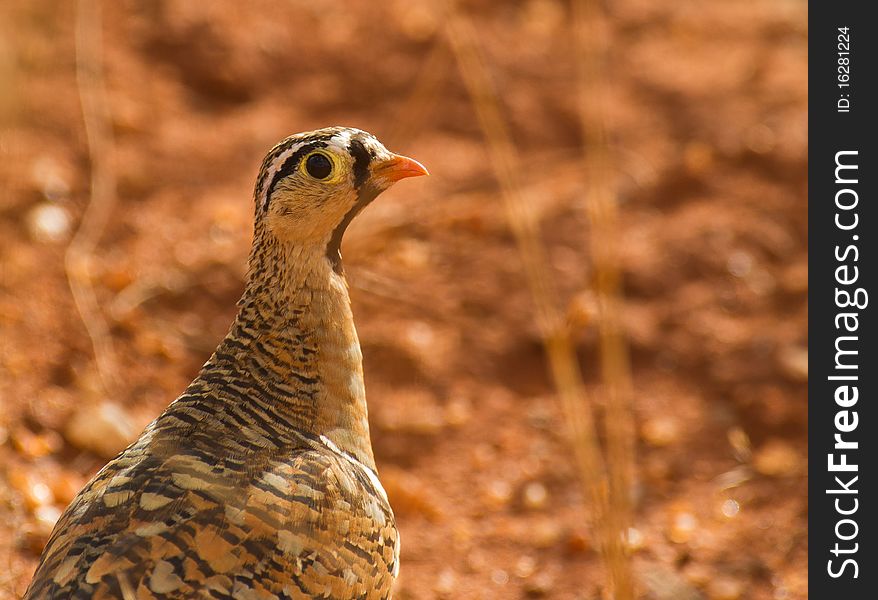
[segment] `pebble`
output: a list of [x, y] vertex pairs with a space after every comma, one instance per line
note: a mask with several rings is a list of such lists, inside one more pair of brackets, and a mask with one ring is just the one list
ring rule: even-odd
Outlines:
[[63, 441], [60, 435], [50, 429], [40, 433], [35, 433], [24, 427], [20, 427], [15, 430], [11, 437], [14, 448], [21, 454], [29, 458], [40, 458], [56, 452], [61, 449], [63, 445]]
[[457, 578], [453, 570], [447, 568], [440, 571], [433, 590], [439, 595], [444, 597], [453, 594], [457, 587]]
[[37, 158], [31, 166], [31, 180], [34, 187], [38, 189], [46, 199], [54, 201], [64, 200], [68, 198], [70, 194], [69, 171], [55, 159], [49, 156], [44, 155]]
[[51, 478], [49, 485], [55, 498], [56, 502], [65, 506], [69, 504], [83, 487], [85, 483], [79, 476], [65, 472], [57, 475]]
[[444, 413], [445, 422], [452, 427], [459, 427], [465, 425], [470, 419], [472, 415], [472, 404], [467, 398], [454, 398], [445, 406]]
[[394, 257], [399, 266], [410, 271], [417, 271], [422, 270], [428, 267], [431, 260], [431, 252], [429, 243], [414, 239], [405, 239], [399, 241]]
[[561, 527], [555, 520], [549, 519], [540, 520], [533, 524], [530, 531], [530, 534], [533, 546], [540, 549], [545, 549], [556, 545], [561, 537], [562, 532]]
[[31, 238], [39, 242], [59, 242], [67, 239], [71, 226], [71, 220], [67, 210], [60, 206], [46, 202], [38, 205], [30, 211], [27, 219]]
[[584, 527], [579, 527], [572, 530], [567, 537], [566, 544], [567, 549], [570, 553], [577, 554], [588, 552], [592, 547], [591, 541]]
[[672, 445], [680, 440], [680, 428], [678, 420], [673, 417], [665, 415], [647, 420], [642, 426], [641, 431], [642, 438], [649, 444], [655, 447], [662, 447]]
[[491, 574], [491, 579], [495, 584], [500, 585], [504, 585], [508, 583], [509, 579], [509, 575], [505, 570], [501, 569], [494, 569]]
[[414, 474], [395, 467], [383, 468], [381, 478], [383, 486], [397, 514], [420, 514], [432, 520], [439, 519], [443, 516], [442, 510], [433, 500], [436, 496], [423, 482], [420, 478]]
[[60, 517], [62, 513], [61, 509], [53, 505], [43, 505], [34, 510], [34, 514], [40, 530], [52, 530]]
[[800, 472], [802, 461], [797, 451], [788, 443], [782, 440], [774, 439], [768, 441], [756, 451], [753, 461], [753, 466], [757, 472], [763, 475], [772, 477], [793, 476]]
[[107, 402], [95, 404], [87, 404], [73, 414], [65, 427], [64, 435], [72, 445], [92, 452], [103, 458], [112, 458], [122, 450], [136, 438], [137, 431], [128, 413], [117, 405]]
[[667, 532], [668, 539], [672, 542], [682, 544], [688, 542], [698, 527], [698, 522], [696, 516], [689, 512], [677, 512], [674, 516], [671, 524]]
[[515, 576], [522, 579], [526, 579], [532, 576], [536, 570], [537, 563], [533, 557], [525, 555], [520, 558], [517, 562], [514, 571]]
[[545, 507], [548, 499], [548, 492], [546, 488], [542, 483], [534, 481], [525, 485], [523, 492], [523, 503], [526, 508], [534, 510], [538, 510]]
[[625, 538], [626, 545], [630, 552], [635, 552], [644, 548], [645, 544], [645, 535], [638, 529], [631, 527], [627, 531]]
[[549, 573], [543, 572], [528, 580], [525, 584], [524, 589], [526, 594], [531, 597], [541, 597], [550, 595], [553, 590], [554, 584], [554, 579]]
[[779, 353], [778, 360], [780, 365], [786, 375], [795, 381], [808, 382], [808, 351], [807, 347], [797, 346], [790, 346], [782, 349]]
[[500, 480], [491, 481], [484, 493], [485, 501], [491, 506], [497, 508], [508, 505], [512, 497], [512, 486], [507, 482]]
[[721, 512], [725, 517], [730, 519], [737, 516], [740, 511], [740, 505], [736, 500], [732, 499], [726, 499], [722, 504], [720, 508]]
[[41, 507], [53, 504], [55, 500], [52, 490], [48, 484], [41, 478], [31, 472], [20, 469], [12, 469], [8, 472], [7, 480], [11, 488], [20, 494], [25, 506], [32, 512]]
[[742, 583], [732, 578], [720, 576], [711, 579], [706, 588], [706, 595], [709, 600], [737, 600], [743, 596], [744, 592], [744, 587]]

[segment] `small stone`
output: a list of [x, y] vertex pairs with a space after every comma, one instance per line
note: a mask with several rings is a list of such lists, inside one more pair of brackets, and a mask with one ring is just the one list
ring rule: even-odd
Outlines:
[[655, 447], [664, 447], [676, 443], [680, 438], [680, 431], [679, 422], [674, 418], [670, 416], [661, 416], [646, 421], [643, 425], [641, 431], [641, 435], [646, 442]]
[[22, 427], [15, 430], [12, 435], [12, 443], [16, 450], [21, 454], [29, 458], [40, 458], [56, 452], [63, 446], [63, 441], [60, 435], [53, 431], [49, 430], [39, 433], [32, 432], [28, 429]]
[[62, 513], [61, 509], [53, 505], [43, 505], [34, 510], [34, 515], [39, 525], [41, 530], [52, 530], [60, 517]]
[[400, 28], [407, 37], [413, 40], [422, 42], [429, 39], [435, 32], [439, 24], [435, 12], [428, 3], [408, 2], [406, 5], [406, 10], [400, 11], [393, 11], [397, 16]]
[[432, 499], [436, 497], [417, 475], [395, 467], [382, 468], [381, 475], [382, 484], [395, 510], [400, 514], [420, 514], [432, 520], [442, 518], [442, 510]]
[[710, 169], [714, 162], [714, 151], [712, 147], [702, 142], [691, 142], [685, 146], [683, 154], [683, 161], [686, 168], [690, 173], [699, 174], [704, 172]]
[[44, 481], [31, 472], [19, 469], [13, 469], [8, 472], [7, 479], [10, 486], [20, 494], [26, 507], [31, 511], [35, 511], [40, 507], [50, 505], [55, 502], [55, 498], [49, 485]]
[[757, 472], [763, 475], [772, 477], [793, 476], [798, 474], [801, 469], [802, 461], [797, 451], [788, 443], [782, 440], [774, 439], [765, 443], [754, 455], [753, 466]]
[[84, 486], [84, 481], [79, 477], [70, 473], [63, 472], [51, 478], [49, 485], [55, 498], [56, 502], [65, 506], [70, 503]]
[[534, 548], [545, 549], [556, 545], [561, 537], [561, 527], [556, 521], [549, 519], [544, 520], [540, 520], [533, 524], [531, 528], [531, 537]]
[[750, 128], [745, 132], [744, 141], [749, 149], [758, 154], [764, 154], [770, 151], [774, 148], [776, 141], [776, 133], [765, 124], [761, 123]]
[[730, 274], [736, 277], [741, 278], [745, 277], [750, 274], [753, 266], [753, 258], [749, 253], [742, 251], [738, 251], [733, 253], [732, 253], [727, 261], [727, 269]]
[[28, 213], [28, 221], [31, 237], [37, 242], [58, 242], [66, 239], [70, 231], [71, 221], [69, 214], [63, 207], [49, 203], [41, 203]]
[[70, 193], [69, 170], [53, 158], [44, 155], [35, 160], [31, 168], [31, 182], [43, 195], [47, 200], [58, 201], [67, 199]]
[[422, 270], [430, 265], [430, 248], [429, 243], [414, 239], [406, 239], [400, 241], [396, 249], [395, 258], [398, 264], [402, 267], [410, 271], [415, 271]]
[[707, 585], [706, 594], [709, 600], [737, 600], [743, 596], [744, 592], [744, 587], [742, 583], [734, 579], [720, 576], [712, 578]]
[[797, 346], [790, 346], [781, 350], [778, 356], [779, 363], [785, 374], [795, 381], [808, 382], [808, 351], [807, 347]]
[[808, 291], [809, 279], [808, 261], [804, 260], [790, 265], [783, 272], [780, 279], [780, 285], [787, 293], [796, 294], [803, 294]]
[[508, 505], [512, 496], [512, 488], [510, 484], [501, 480], [495, 480], [490, 483], [485, 491], [484, 496], [487, 503], [494, 507], [502, 507]]
[[445, 597], [453, 594], [457, 587], [457, 578], [453, 570], [449, 568], [441, 570], [438, 576], [434, 588], [435, 592], [441, 596]]
[[545, 507], [548, 499], [548, 492], [545, 486], [541, 482], [529, 482], [524, 488], [522, 496], [524, 506], [529, 509], [538, 510]]
[[531, 597], [541, 597], [550, 595], [553, 590], [554, 580], [549, 573], [543, 572], [528, 580], [525, 584], [524, 589], [527, 595]]
[[500, 585], [504, 585], [508, 583], [509, 579], [509, 575], [505, 570], [499, 569], [494, 569], [491, 574], [491, 579], [495, 584]]
[[455, 427], [459, 427], [466, 424], [470, 420], [472, 413], [472, 406], [470, 400], [463, 398], [453, 398], [446, 406], [444, 412], [445, 422], [450, 426]]
[[525, 555], [520, 558], [516, 564], [514, 572], [516, 577], [523, 579], [531, 577], [535, 571], [537, 563], [533, 557]]
[[20, 530], [22, 542], [24, 547], [35, 556], [39, 556], [45, 547], [53, 530], [53, 526], [50, 527], [45, 521], [36, 520], [23, 525]]
[[730, 519], [738, 515], [740, 511], [740, 505], [736, 500], [732, 499], [726, 499], [722, 504], [720, 508], [721, 513], [726, 517]]
[[567, 549], [570, 553], [577, 554], [588, 552], [592, 546], [591, 541], [586, 531], [583, 527], [578, 527], [570, 532], [567, 539], [566, 544]]
[[645, 544], [645, 535], [639, 530], [630, 526], [627, 531], [625, 537], [625, 542], [628, 549], [633, 552], [643, 549]]
[[117, 405], [106, 402], [86, 405], [72, 415], [65, 428], [64, 434], [70, 443], [79, 448], [90, 451], [104, 458], [112, 458], [122, 450], [136, 438], [137, 432], [129, 414]]
[[692, 513], [686, 512], [680, 512], [674, 515], [672, 522], [667, 532], [668, 539], [675, 543], [682, 544], [688, 542], [698, 527], [698, 522], [696, 518]]

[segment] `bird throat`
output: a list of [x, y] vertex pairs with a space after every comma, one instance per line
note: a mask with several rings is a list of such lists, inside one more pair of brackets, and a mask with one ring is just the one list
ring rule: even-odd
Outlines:
[[[250, 280], [239, 304], [239, 311], [230, 331], [193, 385], [197, 388], [210, 388], [210, 399], [200, 394], [193, 402], [216, 404], [215, 412], [223, 423], [253, 423], [246, 435], [262, 437], [261, 445], [273, 444], [278, 434], [297, 432], [325, 440], [373, 470], [374, 462], [369, 433], [361, 350], [354, 323], [345, 278], [323, 261], [319, 251], [302, 256], [292, 247], [268, 236], [253, 246], [258, 249], [251, 258]], [[252, 415], [262, 415], [262, 422]]]
[[326, 256], [332, 265], [334, 271], [339, 275], [343, 275], [344, 271], [340, 249], [342, 239], [347, 228], [353, 219], [380, 194], [382, 190], [376, 187], [370, 182], [366, 180], [358, 189], [358, 193], [357, 200], [353, 207], [345, 214], [342, 220], [332, 233], [326, 248]]

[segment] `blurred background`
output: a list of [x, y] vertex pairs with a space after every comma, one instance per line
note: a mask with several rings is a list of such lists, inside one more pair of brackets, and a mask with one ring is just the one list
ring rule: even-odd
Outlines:
[[[348, 230], [343, 250], [365, 363], [372, 432], [380, 473], [397, 515], [403, 542], [397, 598], [640, 598], [771, 599], [806, 598], [807, 167], [807, 3], [803, 0], [465, 1], [455, 7], [425, 0], [331, 3], [261, 0], [71, 2], [10, 0], [0, 6], [0, 599], [23, 594], [55, 519], [84, 483], [184, 389], [226, 331], [236, 309], [250, 243], [253, 182], [265, 151], [289, 133], [335, 124], [359, 127], [428, 166], [433, 176], [405, 182], [383, 195]], [[606, 539], [623, 540], [620, 555]]]

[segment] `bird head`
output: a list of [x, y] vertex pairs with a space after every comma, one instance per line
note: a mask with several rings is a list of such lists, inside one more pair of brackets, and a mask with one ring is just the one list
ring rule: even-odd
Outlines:
[[400, 179], [428, 174], [427, 170], [415, 160], [390, 152], [371, 134], [357, 129], [341, 127], [332, 127], [290, 136], [274, 147], [265, 158], [257, 181], [255, 197], [257, 226], [265, 229], [281, 242], [310, 246], [325, 247], [327, 256], [337, 269], [340, 263], [339, 250], [342, 236], [351, 220], [383, 191]]

